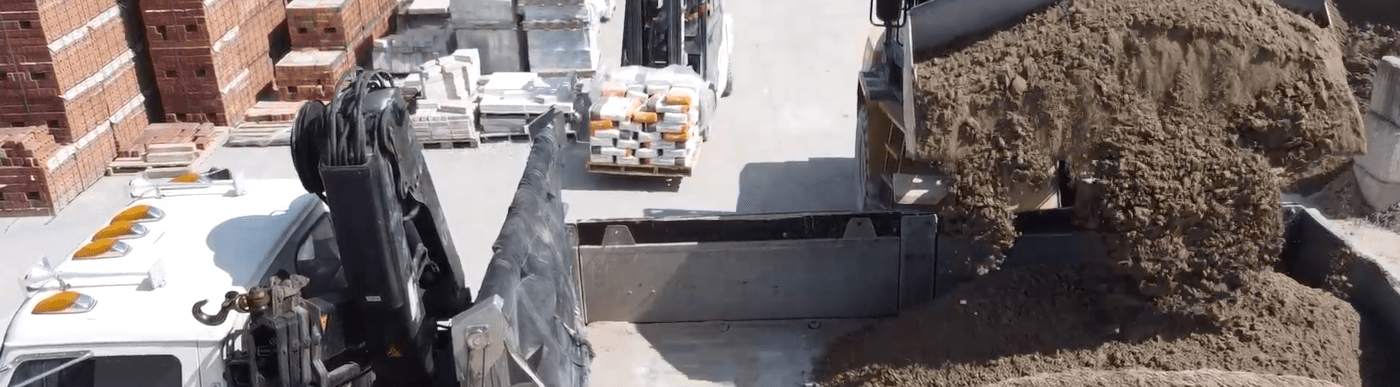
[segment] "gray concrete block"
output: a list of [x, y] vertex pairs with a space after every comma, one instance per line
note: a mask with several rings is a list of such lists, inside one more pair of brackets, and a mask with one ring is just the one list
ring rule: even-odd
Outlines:
[[451, 22], [453, 26], [460, 28], [479, 27], [489, 25], [506, 25], [514, 23], [517, 13], [513, 0], [450, 0], [449, 9], [451, 16]]
[[520, 55], [521, 49], [518, 29], [513, 28], [505, 29], [481, 29], [470, 28], [466, 29], [458, 29], [456, 33], [458, 49], [478, 49], [481, 56], [481, 72], [485, 74], [503, 72], [517, 72], [522, 71], [524, 64]]
[[1372, 208], [1381, 209], [1388, 208], [1400, 202], [1400, 183], [1387, 183], [1378, 179], [1359, 164], [1353, 166], [1353, 172], [1355, 175], [1363, 197]]
[[1392, 56], [1385, 56], [1377, 61], [1377, 71], [1372, 79], [1373, 87], [1370, 99], [1370, 110], [1393, 123], [1400, 122], [1400, 57]]
[[1381, 182], [1400, 184], [1400, 126], [1374, 113], [1368, 113], [1365, 118], [1365, 126], [1367, 130], [1367, 149], [1365, 154], [1354, 157], [1355, 164], [1364, 168], [1373, 177]]

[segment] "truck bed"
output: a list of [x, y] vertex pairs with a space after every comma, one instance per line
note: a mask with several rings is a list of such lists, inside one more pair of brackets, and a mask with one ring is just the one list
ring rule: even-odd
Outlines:
[[814, 363], [825, 348], [841, 337], [861, 328], [874, 320], [868, 319], [836, 319], [832, 320], [804, 320], [635, 324], [624, 322], [596, 322], [588, 325], [588, 334], [596, 355], [591, 366], [590, 384], [595, 386], [633, 387], [658, 386], [799, 386], [812, 381]]
[[[588, 339], [596, 355], [589, 366], [591, 386], [801, 386], [815, 381], [815, 362], [838, 340], [881, 319], [896, 316], [946, 293], [970, 277], [938, 263], [957, 259], [972, 246], [964, 240], [935, 232], [933, 215], [890, 213], [832, 213], [824, 214], [783, 214], [581, 222], [570, 226], [578, 261]], [[1336, 252], [1359, 247], [1348, 230], [1303, 207], [1287, 205], [1284, 219], [1287, 243], [1281, 268], [1303, 284], [1321, 284], [1335, 269]], [[1096, 235], [1072, 229], [1066, 209], [1023, 213], [1016, 222], [1022, 233], [1004, 266], [1072, 264], [1105, 253]], [[1387, 349], [1400, 329], [1400, 285], [1384, 258], [1362, 249], [1352, 256], [1364, 258], [1348, 263], [1344, 273], [1356, 288], [1349, 300], [1361, 313], [1364, 325], [1391, 333], [1379, 336], [1374, 328], [1364, 339]]]

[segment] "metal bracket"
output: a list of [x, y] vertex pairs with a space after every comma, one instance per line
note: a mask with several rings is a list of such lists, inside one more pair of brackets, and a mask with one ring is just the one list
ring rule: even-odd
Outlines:
[[636, 244], [635, 240], [627, 227], [623, 225], [608, 225], [606, 227], [602, 242], [602, 246], [631, 246]]
[[452, 318], [451, 334], [457, 377], [464, 387], [482, 387], [502, 385], [501, 383], [488, 383], [489, 378], [507, 377], [509, 374], [493, 373], [508, 351], [509, 341], [508, 331], [509, 325], [503, 312], [504, 300], [500, 296], [494, 295]]
[[873, 226], [873, 224], [869, 218], [853, 218], [849, 219], [842, 236], [843, 239], [872, 238], [879, 237]]

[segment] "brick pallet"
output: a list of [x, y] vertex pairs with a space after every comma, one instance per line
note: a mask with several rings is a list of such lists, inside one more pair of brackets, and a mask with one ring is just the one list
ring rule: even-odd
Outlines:
[[226, 138], [226, 130], [215, 126], [211, 123], [164, 123], [151, 125], [140, 137], [137, 147], [121, 151], [116, 159], [112, 161], [107, 169], [109, 173], [138, 172], [148, 171], [152, 168], [195, 168]]
[[354, 67], [354, 57], [342, 50], [327, 50], [304, 49], [290, 52], [275, 66], [275, 76], [282, 101], [330, 100], [334, 95], [340, 78]]
[[119, 151], [116, 156], [124, 159], [145, 157], [152, 146], [165, 145], [189, 144], [197, 151], [211, 150], [216, 144], [217, 136], [214, 123], [158, 123], [149, 125], [137, 141], [136, 146]]
[[293, 0], [287, 7], [288, 26], [293, 48], [344, 49], [360, 45], [362, 40], [371, 35], [380, 36], [387, 32], [387, 22], [395, 2], [391, 0]]
[[[287, 7], [288, 26], [294, 51], [277, 64], [276, 74], [280, 100], [286, 101], [327, 100], [333, 96], [339, 78], [369, 58], [374, 40], [388, 34], [395, 3], [391, 0], [293, 0]], [[329, 52], [345, 53], [335, 58]]]
[[108, 162], [115, 158], [115, 142], [111, 128], [95, 130], [76, 140], [73, 144], [58, 146], [45, 127], [0, 128], [0, 148], [8, 157], [3, 158], [8, 165], [0, 167], [0, 216], [49, 216], [54, 215], [105, 174]]
[[281, 0], [212, 0], [206, 5], [204, 0], [141, 0], [142, 16], [147, 28], [147, 41], [151, 48], [152, 62], [167, 122], [211, 122], [221, 125], [227, 125], [241, 121], [244, 111], [255, 102], [257, 94], [273, 81], [267, 36], [286, 19], [286, 11]]
[[110, 0], [73, 0], [61, 1], [5, 0], [0, 5], [4, 18], [0, 25], [0, 42], [6, 45], [7, 55], [0, 57], [0, 126], [46, 126], [58, 143], [70, 143], [92, 131], [134, 95], [138, 95], [131, 51], [127, 48], [125, 27], [121, 18], [119, 5]]

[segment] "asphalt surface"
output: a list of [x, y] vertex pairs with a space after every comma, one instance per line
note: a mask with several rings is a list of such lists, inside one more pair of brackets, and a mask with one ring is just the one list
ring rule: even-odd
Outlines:
[[[586, 146], [570, 147], [571, 157], [580, 161], [568, 167], [564, 196], [570, 220], [696, 214], [854, 210], [856, 202], [854, 147], [856, 76], [866, 36], [870, 30], [866, 0], [827, 2], [818, 5], [796, 0], [746, 1], [730, 0], [725, 3], [734, 21], [734, 94], [720, 100], [712, 140], [706, 143], [695, 175], [672, 183], [584, 173]], [[479, 149], [425, 150], [456, 244], [465, 262], [471, 286], [477, 288], [490, 254], [490, 246], [499, 231], [528, 154], [527, 144], [485, 144]], [[0, 278], [13, 278], [10, 286], [0, 286], [0, 314], [3, 324], [22, 301], [17, 279], [43, 255], [64, 256], [73, 250], [129, 202], [123, 190], [130, 177], [104, 177], [55, 218], [0, 218]], [[203, 167], [228, 167], [242, 172], [247, 178], [295, 178], [287, 147], [225, 148], [217, 149]], [[600, 39], [605, 67], [618, 65], [622, 9], [620, 4], [612, 21], [604, 25]]]

